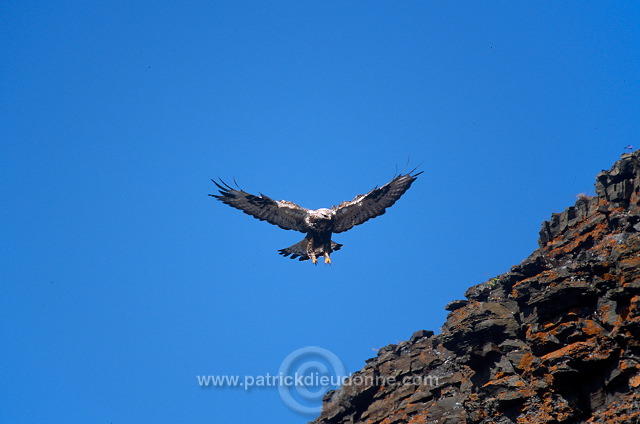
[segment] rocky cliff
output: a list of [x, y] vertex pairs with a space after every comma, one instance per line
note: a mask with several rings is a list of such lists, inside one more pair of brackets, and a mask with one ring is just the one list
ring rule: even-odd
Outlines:
[[440, 334], [419, 330], [407, 341], [381, 349], [376, 357], [368, 360], [364, 368], [353, 375], [350, 384], [325, 395], [322, 414], [313, 424], [366, 423], [370, 424], [417, 423], [640, 423], [640, 151], [626, 154], [611, 169], [596, 175], [596, 197], [580, 197], [575, 204], [542, 224], [538, 249], [509, 272], [469, 289], [464, 300], [453, 301], [445, 307], [450, 312]]

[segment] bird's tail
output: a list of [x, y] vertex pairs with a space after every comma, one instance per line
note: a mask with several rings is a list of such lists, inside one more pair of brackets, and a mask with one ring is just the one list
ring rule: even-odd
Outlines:
[[[298, 258], [299, 262], [311, 259], [308, 255], [307, 250], [309, 242], [309, 239], [305, 238], [297, 243], [287, 248], [281, 249], [278, 251], [280, 255], [294, 259]], [[314, 252], [318, 258], [324, 255], [324, 250], [322, 246], [317, 246], [319, 247], [315, 247]], [[332, 251], [336, 251], [341, 249], [340, 248], [344, 245], [331, 241], [331, 247]]]

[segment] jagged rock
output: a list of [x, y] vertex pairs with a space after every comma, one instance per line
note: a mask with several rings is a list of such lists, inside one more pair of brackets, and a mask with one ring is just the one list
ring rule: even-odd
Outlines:
[[454, 300], [446, 305], [444, 309], [448, 311], [454, 311], [463, 307], [467, 305], [468, 304], [468, 300]]
[[409, 341], [410, 343], [414, 343], [423, 338], [433, 337], [434, 333], [435, 332], [428, 330], [417, 330], [411, 337]]
[[326, 395], [321, 416], [313, 424], [346, 423], [388, 424], [397, 423], [492, 423], [640, 423], [640, 152], [626, 154], [608, 171], [603, 171], [596, 176], [596, 197], [580, 197], [573, 206], [542, 224], [538, 249], [528, 258], [507, 273], [470, 288], [465, 295], [468, 300], [455, 300], [445, 307], [450, 312], [440, 334], [422, 330], [415, 332], [408, 341], [385, 347], [353, 376], [362, 378], [362, 384], [347, 385]]

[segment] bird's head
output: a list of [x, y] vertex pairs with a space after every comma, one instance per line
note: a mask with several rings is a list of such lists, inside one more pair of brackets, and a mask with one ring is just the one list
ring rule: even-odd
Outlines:
[[329, 220], [333, 219], [335, 213], [333, 210], [325, 208], [320, 208], [315, 211], [316, 215], [318, 219]]

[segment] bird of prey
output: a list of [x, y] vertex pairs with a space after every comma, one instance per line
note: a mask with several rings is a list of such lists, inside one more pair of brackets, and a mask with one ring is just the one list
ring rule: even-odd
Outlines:
[[219, 195], [209, 194], [213, 197], [258, 219], [263, 220], [286, 230], [294, 230], [307, 234], [303, 240], [287, 248], [279, 250], [279, 254], [302, 261], [311, 259], [313, 264], [317, 264], [317, 258], [323, 256], [326, 264], [331, 264], [330, 254], [344, 246], [331, 240], [332, 234], [344, 232], [371, 219], [383, 214], [403, 195], [422, 172], [413, 173], [415, 170], [405, 174], [396, 175], [390, 182], [363, 195], [356, 196], [353, 200], [344, 202], [336, 206], [314, 210], [304, 208], [292, 202], [283, 200], [277, 201], [262, 194], [256, 196], [230, 186], [220, 179], [220, 182], [212, 180], [219, 190]]

